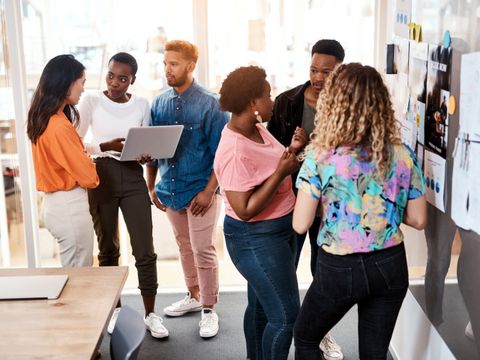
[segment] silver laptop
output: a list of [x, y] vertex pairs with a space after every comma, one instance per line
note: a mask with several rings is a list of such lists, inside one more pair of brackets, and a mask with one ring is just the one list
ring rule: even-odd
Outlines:
[[0, 300], [31, 299], [57, 299], [60, 295], [68, 279], [68, 275], [35, 275], [31, 276], [0, 276]]
[[135, 160], [143, 154], [149, 154], [152, 159], [167, 159], [174, 156], [176, 149], [184, 127], [183, 125], [168, 125], [166, 126], [158, 126], [136, 127], [130, 128], [121, 154], [119, 160], [122, 161], [131, 161]]

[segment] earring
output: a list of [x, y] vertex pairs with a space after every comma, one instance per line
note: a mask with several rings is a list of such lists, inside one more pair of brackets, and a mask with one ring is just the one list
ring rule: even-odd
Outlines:
[[256, 118], [257, 122], [262, 123], [263, 121], [262, 117], [260, 116], [258, 111], [256, 110], [254, 113], [254, 114]]

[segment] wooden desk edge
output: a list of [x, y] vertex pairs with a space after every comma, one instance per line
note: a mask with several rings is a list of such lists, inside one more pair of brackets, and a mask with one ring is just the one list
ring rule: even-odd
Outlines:
[[110, 313], [100, 333], [94, 349], [92, 350], [91, 359], [95, 359], [97, 351], [99, 348], [103, 338], [103, 334], [113, 311], [118, 303], [124, 286], [128, 276], [128, 267], [124, 266], [113, 266], [109, 267], [94, 267], [72, 268], [18, 268], [0, 269], [0, 276], [15, 276], [38, 275], [68, 275], [69, 277], [73, 277], [80, 273], [84, 273], [86, 271], [90, 273], [112, 273], [121, 274], [120, 285], [112, 302]]

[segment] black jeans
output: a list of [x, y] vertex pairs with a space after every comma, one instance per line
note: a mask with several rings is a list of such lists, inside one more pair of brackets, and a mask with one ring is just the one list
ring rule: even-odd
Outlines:
[[95, 160], [97, 173], [101, 184], [96, 188], [88, 190], [90, 210], [98, 242], [99, 253], [98, 258], [100, 266], [118, 266], [118, 259], [120, 255], [120, 251], [118, 228], [118, 213], [121, 209], [127, 228], [138, 274], [139, 288], [143, 296], [155, 295], [158, 287], [157, 280], [156, 255], [154, 249], [152, 233], [152, 217], [150, 200], [141, 165], [135, 161], [121, 162], [111, 158], [99, 158]]
[[341, 256], [329, 254], [319, 247], [316, 273], [313, 281], [306, 295], [294, 328], [295, 352], [295, 360], [322, 359], [320, 354], [319, 343], [326, 334], [349, 310], [353, 305], [358, 305], [358, 315], [359, 349], [360, 359], [386, 359], [389, 344], [398, 314], [408, 288], [408, 273], [404, 243], [391, 248], [367, 253], [360, 253]]

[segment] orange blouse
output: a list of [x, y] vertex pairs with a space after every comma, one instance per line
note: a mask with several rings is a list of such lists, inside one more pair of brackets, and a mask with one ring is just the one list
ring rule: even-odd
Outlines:
[[95, 165], [91, 160], [86, 153], [81, 139], [73, 126], [63, 112], [59, 112], [51, 117], [45, 130], [38, 139], [36, 144], [32, 144], [32, 149], [34, 165], [36, 177], [37, 190], [45, 192], [65, 191], [73, 188], [78, 185], [84, 188], [93, 188], [97, 187], [99, 183], [99, 179], [97, 175]]

